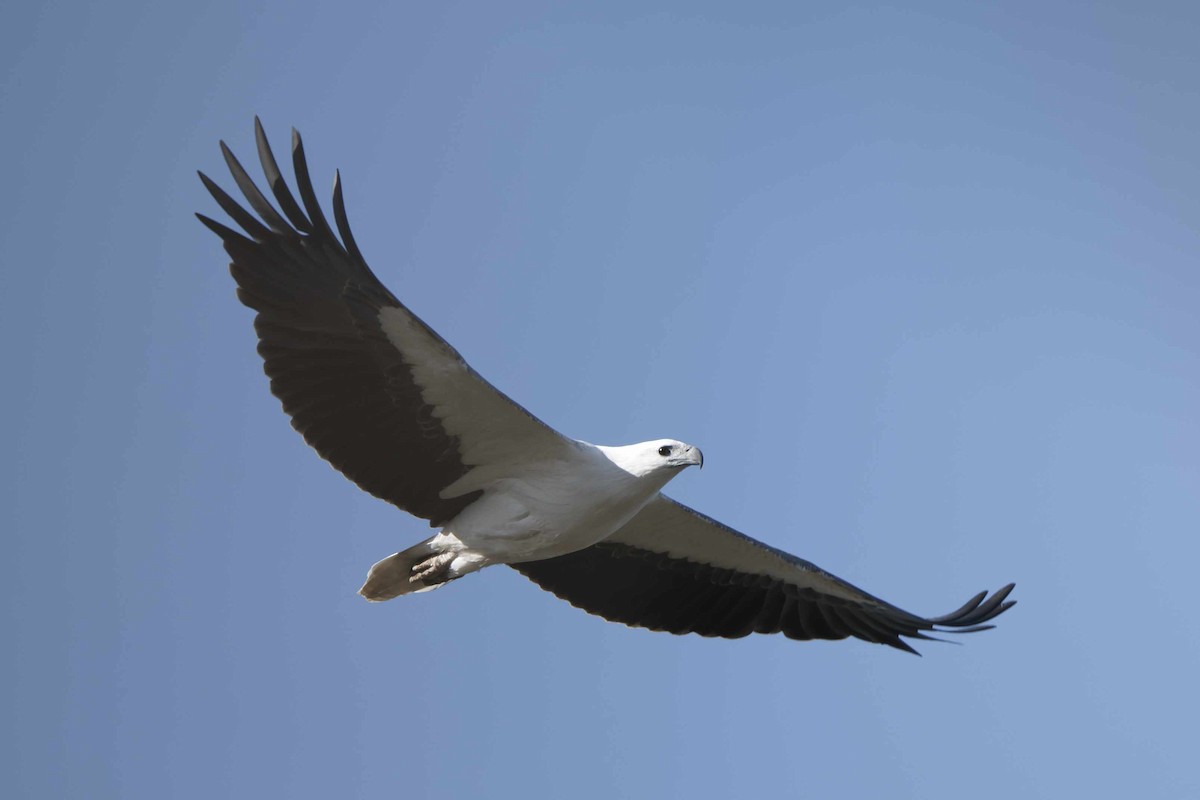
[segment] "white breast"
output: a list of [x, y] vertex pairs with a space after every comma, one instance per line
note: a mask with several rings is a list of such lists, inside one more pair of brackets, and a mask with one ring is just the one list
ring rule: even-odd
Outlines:
[[621, 527], [655, 496], [665, 481], [649, 477], [638, 478], [617, 467], [596, 448], [590, 446], [569, 463], [560, 461], [525, 466], [519, 474], [493, 478], [480, 485], [485, 494], [447, 524], [443, 530], [459, 539], [467, 548], [484, 556], [491, 562], [512, 563], [558, 556], [587, 547], [607, 537]]

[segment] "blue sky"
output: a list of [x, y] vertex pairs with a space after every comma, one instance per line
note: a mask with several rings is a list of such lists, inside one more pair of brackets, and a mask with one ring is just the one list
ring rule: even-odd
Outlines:
[[[0, 198], [5, 435], [3, 529], [14, 549], [3, 563], [2, 768], [16, 797], [435, 796], [1189, 797], [1200, 794], [1194, 763], [1200, 645], [1193, 589], [1200, 515], [1200, 159], [1200, 14], [1192, 4], [814, 4], [301, 3], [48, 3], [10, 8], [0, 29], [0, 101], [6, 189]], [[427, 535], [425, 524], [365, 495], [319, 460], [290, 429], [260, 370], [248, 310], [236, 303], [222, 250], [191, 212], [220, 215], [193, 174], [201, 168], [227, 186], [217, 140], [253, 162], [253, 114], [283, 150], [290, 125], [302, 129], [318, 187], [341, 168], [357, 240], [380, 277], [494, 383], [566, 434], [604, 444], [673, 436], [702, 446], [707, 466], [672, 483], [670, 494], [918, 613], [946, 613], [976, 591], [1016, 580], [1019, 605], [992, 630], [911, 656], [858, 642], [797, 644], [777, 636], [718, 642], [628, 629], [582, 614], [505, 569], [488, 570], [433, 593], [372, 607], [354, 594], [370, 563]]]

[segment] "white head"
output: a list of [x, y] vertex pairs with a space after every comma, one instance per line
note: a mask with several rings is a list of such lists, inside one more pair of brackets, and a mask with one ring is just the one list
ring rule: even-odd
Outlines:
[[673, 439], [661, 439], [625, 446], [599, 448], [614, 464], [635, 477], [641, 478], [652, 475], [661, 477], [664, 484], [685, 468], [692, 465], [703, 467], [703, 454], [698, 448]]

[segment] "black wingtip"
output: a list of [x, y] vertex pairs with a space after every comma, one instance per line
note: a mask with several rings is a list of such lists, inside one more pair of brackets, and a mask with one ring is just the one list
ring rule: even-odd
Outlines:
[[203, 172], [198, 171], [201, 182], [220, 207], [254, 239], [262, 241], [270, 237], [270, 231], [235, 201], [222, 189]]
[[257, 115], [255, 121], [255, 136], [257, 152], [266, 180], [282, 211], [292, 225], [301, 232], [308, 233], [312, 232], [312, 226], [291, 193], [275, 158], [264, 129]]
[[939, 628], [952, 628], [945, 632], [966, 633], [989, 629], [994, 626], [982, 624], [994, 619], [1017, 603], [1006, 599], [1015, 587], [1015, 583], [1010, 583], [997, 590], [989, 596], [986, 591], [973, 596], [968, 602], [954, 612], [928, 620], [930, 624]]
[[339, 241], [332, 231], [316, 197], [307, 163], [302, 139], [298, 130], [292, 127], [292, 152], [293, 168], [296, 178], [297, 188], [300, 194], [302, 203], [315, 232], [319, 235], [327, 237], [329, 241], [336, 245]]
[[[309, 171], [302, 136], [296, 127], [291, 128], [291, 157], [299, 199], [293, 193], [282, 173], [272, 151], [260, 115], [254, 115], [254, 127], [258, 157], [270, 191], [265, 193], [259, 189], [226, 141], [220, 140], [219, 145], [223, 158], [248, 208], [235, 200], [202, 172], [198, 172], [201, 181], [220, 206], [245, 232], [251, 240], [263, 243], [279, 238], [294, 240], [310, 237], [339, 252], [355, 263], [352, 268], [364, 278], [373, 278], [349, 227], [339, 172], [334, 183], [334, 212], [338, 233], [331, 227], [316, 196]], [[218, 233], [229, 242], [228, 228], [222, 227]], [[277, 209], [268, 195], [279, 205]], [[245, 239], [239, 234], [237, 241]]]
[[251, 245], [253, 244], [252, 240], [248, 239], [240, 233], [208, 217], [201, 213], [196, 212], [195, 215], [197, 219], [211, 231], [219, 236], [225, 244], [239, 243]]
[[335, 170], [335, 176], [333, 194], [334, 215], [336, 224], [344, 246], [351, 257], [364, 265], [365, 261], [350, 228], [345, 208], [340, 170]]
[[222, 139], [220, 146], [225, 162], [233, 177], [236, 184], [249, 204], [272, 231], [284, 235], [294, 235], [295, 232], [273, 207], [262, 193], [233, 153]]

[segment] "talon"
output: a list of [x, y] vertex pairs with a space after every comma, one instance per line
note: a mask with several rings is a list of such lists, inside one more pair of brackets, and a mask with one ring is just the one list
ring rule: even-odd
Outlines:
[[409, 581], [415, 583], [433, 580], [439, 582], [445, 579], [444, 573], [448, 571], [450, 565], [456, 556], [455, 552], [447, 552], [438, 554], [416, 564], [412, 568]]

